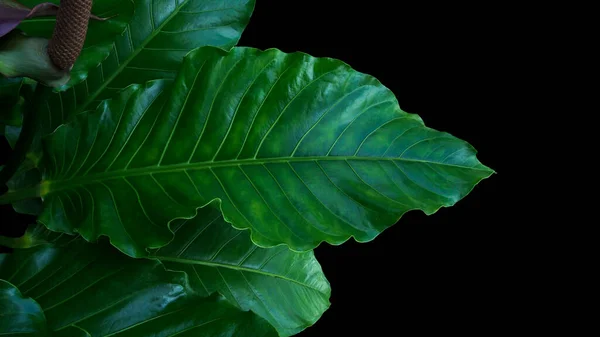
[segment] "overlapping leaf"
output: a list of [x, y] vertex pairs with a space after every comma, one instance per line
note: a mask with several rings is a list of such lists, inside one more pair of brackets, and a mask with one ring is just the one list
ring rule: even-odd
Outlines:
[[[148, 258], [161, 260], [169, 270], [185, 271], [190, 278], [190, 284], [195, 292], [200, 296], [208, 297], [216, 292], [226, 297], [231, 304], [245, 311], [251, 310], [265, 319], [279, 331], [280, 337], [293, 335], [314, 324], [329, 306], [330, 286], [312, 252], [296, 253], [282, 246], [269, 249], [259, 248], [251, 243], [249, 232], [236, 230], [224, 221], [219, 210], [212, 207], [201, 208], [195, 219], [181, 220], [174, 224], [177, 235], [170, 244], [153, 252]], [[0, 237], [0, 242], [16, 248], [28, 248], [48, 243], [56, 242], [61, 246], [74, 238], [50, 231], [41, 226], [34, 226], [21, 238], [12, 239]], [[81, 249], [99, 250], [96, 245], [81, 245]], [[71, 258], [64, 263], [72, 263]]]
[[7, 298], [15, 306], [26, 296], [35, 300], [43, 310], [48, 330], [53, 332], [53, 336], [162, 336], [245, 336], [252, 337], [277, 335], [268, 323], [252, 313], [240, 311], [217, 296], [202, 299], [190, 289], [186, 275], [181, 272], [168, 271], [156, 260], [136, 260], [128, 258], [104, 245], [92, 245], [79, 238], [64, 235], [50, 238], [56, 242], [27, 249], [18, 249], [13, 253], [0, 255], [0, 277], [17, 286], [24, 295]]
[[0, 336], [17, 336], [30, 337], [42, 335], [46, 333], [46, 321], [42, 310], [38, 304], [32, 299], [23, 297], [19, 290], [13, 285], [6, 281], [0, 279]]
[[[41, 176], [40, 171], [36, 168], [39, 162], [39, 158], [36, 152], [29, 152], [13, 176], [6, 184], [8, 188], [8, 192], [29, 188], [38, 185], [41, 180]], [[31, 198], [13, 202], [12, 204], [15, 211], [22, 214], [35, 215], [39, 215], [42, 209], [42, 202], [40, 198]], [[21, 130], [20, 126], [7, 125], [3, 127], [3, 134], [10, 146], [14, 149], [16, 143], [20, 134]], [[10, 124], [20, 124], [22, 116], [18, 115], [16, 122]], [[20, 104], [23, 103], [18, 103], [12, 108], [21, 109]]]
[[[239, 39], [243, 30], [248, 22], [254, 6], [254, 0], [181, 0], [172, 1], [135, 0], [133, 17], [125, 23], [123, 33], [110, 43], [94, 49], [93, 62], [88, 61], [88, 57], [82, 54], [78, 61], [95, 66], [87, 75], [71, 74], [78, 77], [83, 81], [69, 90], [53, 96], [48, 103], [46, 111], [42, 112], [42, 130], [46, 134], [51, 132], [69, 118], [84, 111], [95, 109], [101, 100], [112, 97], [115, 92], [133, 83], [143, 83], [149, 80], [175, 77], [183, 56], [193, 48], [210, 45], [227, 49], [233, 47]], [[120, 4], [130, 2], [119, 0], [94, 1], [95, 8], [103, 4], [109, 10], [109, 4], [116, 1]], [[110, 16], [111, 13], [98, 10], [93, 13], [101, 16]], [[91, 24], [90, 31], [97, 31]], [[46, 26], [43, 31], [49, 31]]]
[[174, 270], [183, 270], [189, 275], [191, 284], [195, 290], [207, 296], [217, 291], [226, 297], [231, 303], [244, 310], [251, 310], [265, 319], [278, 330], [281, 337], [293, 335], [314, 324], [329, 306], [330, 286], [312, 252], [296, 253], [283, 246], [267, 249], [257, 247], [251, 242], [249, 232], [236, 230], [223, 220], [220, 210], [210, 207], [201, 208], [195, 218], [188, 220], [179, 220], [172, 224], [176, 234], [172, 242], [152, 253], [152, 256], [164, 262], [167, 268]]
[[80, 233], [88, 240], [94, 240], [100, 235], [108, 235], [115, 246], [130, 256], [143, 256], [146, 248], [159, 248], [173, 237], [167, 225], [173, 218], [193, 218], [196, 209], [216, 199], [220, 200], [225, 219], [238, 228], [251, 228], [253, 241], [262, 247], [285, 243], [297, 250], [309, 250], [323, 241], [338, 244], [352, 236], [361, 242], [371, 240], [408, 210], [419, 209], [430, 215], [441, 207], [453, 205], [493, 171], [481, 164], [469, 144], [448, 134], [425, 127], [419, 117], [402, 111], [392, 93], [372, 77], [356, 72], [344, 63], [330, 59], [317, 59], [301, 53], [285, 54], [277, 50], [262, 51], [238, 47], [229, 53], [206, 46], [189, 54], [171, 90], [165, 90], [165, 82], [157, 81], [130, 87], [113, 100], [105, 101], [97, 111], [59, 129], [47, 139], [43, 182], [41, 188], [45, 208], [38, 219], [53, 230]]

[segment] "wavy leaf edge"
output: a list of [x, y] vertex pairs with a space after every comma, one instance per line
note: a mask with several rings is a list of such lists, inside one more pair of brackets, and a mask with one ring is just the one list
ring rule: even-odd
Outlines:
[[[35, 314], [39, 315], [38, 319], [43, 319], [43, 322], [37, 322], [39, 323], [43, 323], [43, 326], [37, 328], [46, 329], [46, 325], [47, 323], [45, 314], [39, 303], [31, 297], [24, 296], [21, 290], [14, 284], [7, 280], [0, 278], [0, 290], [2, 290], [3, 286], [8, 286], [3, 290], [7, 290], [14, 292], [15, 299], [24, 304], [34, 307], [36, 311]], [[8, 331], [16, 334], [30, 334], [45, 333], [45, 331]], [[23, 312], [12, 313], [15, 314], [26, 314], [30, 316], [34, 315], [25, 311]], [[0, 297], [0, 301], [6, 299], [10, 300], [11, 296], [7, 297]], [[0, 327], [0, 335], [6, 335], [1, 329], [5, 327]]]
[[[468, 195], [482, 181], [489, 178], [498, 172], [479, 162], [481, 167], [473, 167], [472, 170], [486, 172], [486, 176], [479, 179], [459, 198], [450, 204], [440, 206], [430, 212], [415, 207], [407, 210], [395, 219], [394, 223], [389, 224], [382, 230], [366, 240], [360, 240], [352, 233], [346, 238], [336, 241], [325, 239], [321, 240], [311, 249], [297, 249], [284, 242], [273, 245], [263, 244], [256, 239], [257, 233], [250, 227], [246, 228], [239, 226], [232, 222], [231, 217], [224, 213], [222, 208], [223, 198], [216, 197], [197, 207], [192, 215], [175, 217], [166, 224], [172, 235], [168, 242], [160, 246], [146, 247], [146, 252], [166, 246], [173, 241], [174, 233], [170, 224], [178, 220], [189, 220], [197, 216], [198, 210], [208, 206], [213, 203], [217, 206], [225, 221], [237, 230], [250, 230], [250, 238], [254, 245], [261, 248], [272, 248], [284, 245], [293, 252], [300, 253], [312, 250], [325, 242], [338, 247], [353, 238], [357, 243], [371, 242], [388, 228], [398, 223], [404, 214], [410, 211], [420, 210], [428, 216], [434, 214], [442, 208], [451, 207]], [[304, 52], [298, 51], [287, 53], [275, 47], [264, 49], [249, 47], [233, 47], [228, 50], [213, 46], [203, 46], [191, 50], [185, 54], [183, 61], [203, 50], [218, 50], [224, 58], [237, 50], [245, 49], [265, 53], [271, 51], [284, 54], [288, 56], [298, 55], [315, 59], [336, 62], [354, 72], [358, 74], [366, 75], [387, 90], [394, 92], [374, 76], [357, 70], [342, 60], [331, 57], [316, 57]], [[115, 93], [111, 98], [102, 100], [106, 102], [118, 99], [118, 94], [131, 89], [139, 90], [161, 82], [167, 85], [165, 91], [169, 93], [173, 85], [172, 81], [161, 79], [154, 79], [140, 84], [133, 83]], [[428, 127], [418, 114], [406, 112], [400, 108], [402, 112], [419, 121], [425, 129], [444, 133], [464, 142], [476, 155], [478, 151], [469, 143], [457, 137], [446, 131], [441, 131]], [[76, 123], [78, 119], [74, 119], [62, 124], [52, 132], [42, 138], [50, 138], [60, 130]], [[43, 201], [45, 195], [50, 191], [48, 182], [43, 180], [40, 186], [40, 195]], [[100, 109], [102, 105], [98, 105], [95, 110], [89, 110], [75, 115], [80, 118], [90, 114], [103, 113]], [[99, 234], [98, 237], [106, 236], [112, 245], [124, 254], [131, 256], [120, 248], [113, 244], [112, 238], [105, 234]], [[396, 96], [394, 94], [394, 103], [400, 106]], [[184, 61], [180, 67], [180, 71], [186, 66]], [[49, 228], [46, 224], [38, 220], [38, 222]], [[94, 242], [89, 240], [82, 235], [87, 242]], [[74, 233], [80, 234], [75, 227]]]
[[[239, 314], [250, 314], [266, 324], [274, 331], [274, 327], [252, 310], [244, 310], [238, 307], [232, 306], [223, 295], [218, 292], [215, 292], [207, 296], [199, 296], [197, 292], [192, 287], [189, 279], [190, 277], [187, 272], [180, 270], [175, 270], [167, 267], [160, 259], [149, 256], [141, 259], [133, 259], [127, 256], [121, 256], [129, 260], [146, 261], [153, 264], [153, 269], [157, 268], [166, 275], [170, 274], [174, 283], [180, 287], [182, 292], [185, 296], [174, 301], [179, 301], [179, 309], [169, 311], [165, 314], [153, 317], [110, 334], [119, 334], [127, 330], [159, 318], [200, 303], [217, 304], [221, 302]], [[15, 248], [22, 251], [25, 250], [33, 252], [32, 248], [36, 247], [39, 249], [48, 248], [59, 249], [68, 249], [69, 246], [79, 240], [83, 240], [87, 244], [91, 244], [95, 246], [99, 249], [103, 249], [98, 244], [89, 242], [80, 235], [74, 236], [51, 230], [43, 226], [40, 228], [34, 225], [29, 228], [26, 233], [36, 239], [38, 244], [25, 248], [23, 247]], [[4, 283], [13, 288], [20, 300], [30, 302], [38, 308], [41, 316], [44, 320], [44, 324], [43, 328], [50, 331], [44, 309], [41, 306], [33, 297], [24, 296], [19, 287], [7, 280], [0, 278], [0, 286]], [[82, 330], [88, 337], [93, 335], [75, 322], [61, 328]], [[37, 238], [41, 235], [46, 237], [51, 236], [48, 240]], [[8, 253], [0, 253], [0, 257], [8, 256]], [[45, 330], [41, 332], [45, 337], [48, 332]], [[60, 330], [56, 330], [49, 334], [52, 334]], [[3, 260], [0, 258], [0, 267]], [[114, 250], [114, 246], [109, 248]], [[0, 335], [3, 335], [1, 330]]]
[[[93, 248], [101, 249], [105, 248], [116, 249], [114, 246], [103, 246], [103, 248], [97, 243], [93, 243], [86, 240], [80, 234], [71, 235], [49, 229], [40, 224], [32, 224], [21, 238], [16, 238], [22, 245], [12, 247], [21, 250], [42, 246], [60, 249], [64, 249], [76, 241], [81, 240]], [[200, 298], [207, 299], [217, 296], [234, 305], [222, 290], [216, 289], [207, 293], [207, 295], [199, 295], [198, 291], [192, 284], [191, 280], [194, 276], [188, 271], [169, 267], [169, 264], [165, 262], [199, 265], [214, 268], [225, 268], [234, 270], [238, 270], [235, 265], [230, 265], [222, 262], [206, 263], [208, 261], [197, 260], [186, 258], [181, 259], [195, 262], [177, 262], [161, 255], [154, 255], [154, 251], [147, 256], [137, 259], [142, 261], [149, 260], [155, 263], [167, 272], [178, 274], [184, 281], [185, 288]], [[237, 304], [236, 308], [243, 312], [249, 312], [266, 320], [274, 329], [278, 331], [280, 336], [289, 336], [294, 335], [314, 325], [321, 317], [323, 313], [329, 309], [331, 304], [330, 300], [331, 288], [327, 287], [327, 290], [322, 293], [328, 297], [325, 308], [322, 313], [308, 321], [308, 324], [304, 324], [294, 327], [286, 327], [286, 330], [279, 331], [276, 325], [271, 322], [260, 312], [250, 306], [247, 310]], [[262, 274], [261, 269], [255, 270], [245, 270], [251, 273], [255, 273]], [[280, 275], [274, 274], [270, 276], [279, 279]], [[329, 285], [329, 281], [324, 277], [324, 281]], [[303, 254], [312, 254], [312, 252], [303, 252]], [[4, 237], [0, 236], [0, 244]], [[0, 279], [0, 283], [6, 280]], [[287, 331], [293, 331], [292, 335]], [[312, 255], [313, 258], [316, 262], [316, 258]], [[221, 214], [218, 218], [222, 218]], [[0, 258], [0, 266], [2, 261]], [[42, 247], [36, 249], [43, 249]], [[16, 285], [13, 286], [18, 289]]]

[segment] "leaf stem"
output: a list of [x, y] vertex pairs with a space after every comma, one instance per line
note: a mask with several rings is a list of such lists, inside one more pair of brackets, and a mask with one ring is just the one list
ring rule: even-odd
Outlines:
[[32, 187], [18, 190], [10, 192], [0, 196], [0, 205], [7, 204], [26, 199], [30, 199], [40, 197], [40, 185]]
[[38, 83], [31, 101], [27, 102], [27, 106], [24, 112], [23, 117], [22, 129], [13, 151], [5, 166], [0, 172], [0, 186], [4, 186], [16, 172], [26, 157], [38, 129], [37, 117], [37, 113], [45, 102], [52, 90], [52, 89], [40, 83]]

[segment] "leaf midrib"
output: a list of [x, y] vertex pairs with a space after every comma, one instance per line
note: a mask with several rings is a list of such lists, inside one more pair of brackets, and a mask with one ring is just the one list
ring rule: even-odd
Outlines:
[[[83, 112], [89, 104], [95, 100], [96, 98], [121, 72], [144, 48], [147, 44], [159, 34], [162, 30], [179, 12], [190, 0], [185, 0], [179, 6], [174, 9], [173, 13], [166, 18], [163, 23], [154, 29], [150, 36], [140, 43], [136, 49], [121, 63], [113, 74], [107, 78], [93, 94], [88, 96], [84, 102], [76, 108], [75, 113], [76, 114]], [[131, 40], [131, 27], [128, 22], [125, 30], [129, 30], [130, 38]], [[118, 52], [115, 45], [115, 52], [118, 56]]]
[[263, 270], [249, 268], [235, 265], [198, 260], [176, 258], [161, 256], [151, 256], [161, 261], [166, 261], [184, 264], [202, 265], [215, 268], [221, 267], [242, 272], [246, 272], [258, 274], [263, 275], [269, 277], [278, 278], [289, 282], [294, 283], [322, 294], [328, 295], [322, 291], [293, 279], [285, 277], [285, 276], [263, 271]]
[[81, 185], [97, 183], [100, 181], [124, 178], [134, 176], [146, 175], [158, 173], [178, 172], [192, 170], [196, 170], [247, 165], [259, 165], [271, 163], [285, 163], [302, 162], [325, 161], [393, 161], [416, 162], [477, 171], [489, 173], [493, 170], [476, 167], [470, 167], [431, 161], [404, 158], [384, 157], [331, 156], [312, 156], [310, 157], [284, 157], [257, 159], [256, 158], [219, 161], [213, 161], [156, 166], [104, 172], [63, 180], [59, 179], [55, 180], [43, 180], [41, 184], [41, 196], [68, 189]]

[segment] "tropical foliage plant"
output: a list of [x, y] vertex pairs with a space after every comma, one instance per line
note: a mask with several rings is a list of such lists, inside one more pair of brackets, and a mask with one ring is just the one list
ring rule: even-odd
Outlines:
[[477, 160], [474, 147], [450, 134], [427, 128], [417, 115], [402, 111], [393, 93], [376, 79], [356, 71], [341, 61], [298, 53], [287, 54], [275, 49], [263, 50], [235, 46], [254, 9], [254, 0], [94, 0], [85, 44], [72, 69], [59, 70], [45, 52], [54, 29], [58, 2], [0, 0], [0, 129], [14, 149], [0, 174], [7, 191], [0, 199], [0, 204], [11, 204], [16, 212], [37, 216], [22, 238], [2, 237], [0, 243], [14, 249], [0, 256], [0, 336], [292, 336], [314, 324], [329, 306], [330, 286], [312, 250], [322, 242], [338, 245], [352, 237], [359, 242], [370, 241], [410, 210], [420, 210], [429, 215], [456, 203], [493, 172]]

